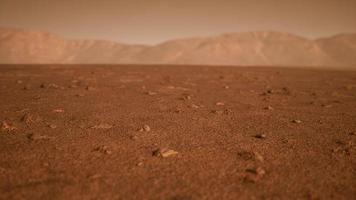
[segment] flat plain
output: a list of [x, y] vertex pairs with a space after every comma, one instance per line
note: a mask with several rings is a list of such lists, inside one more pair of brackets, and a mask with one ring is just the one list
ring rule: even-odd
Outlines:
[[204, 199], [356, 199], [356, 71], [296, 68], [246, 67], [135, 65], [0, 65], [0, 199], [169, 199], [173, 200]]

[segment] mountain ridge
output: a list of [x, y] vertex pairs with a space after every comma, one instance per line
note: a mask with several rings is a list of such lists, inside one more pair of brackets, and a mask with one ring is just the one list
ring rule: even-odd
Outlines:
[[135, 45], [102, 40], [68, 39], [48, 32], [28, 30], [13, 28], [0, 27], [0, 64], [51, 64], [55, 63], [62, 64], [176, 64], [228, 65], [259, 66], [329, 66], [356, 67], [356, 33], [348, 33], [315, 39], [310, 39], [284, 32], [272, 31], [261, 31], [228, 33], [207, 37], [198, 37], [184, 38], [166, 41], [155, 45]]

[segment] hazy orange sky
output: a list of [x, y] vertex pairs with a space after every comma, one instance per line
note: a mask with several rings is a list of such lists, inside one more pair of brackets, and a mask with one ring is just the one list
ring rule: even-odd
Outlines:
[[170, 39], [194, 36], [201, 36], [214, 35], [227, 32], [234, 32], [262, 30], [272, 30], [288, 32], [312, 38], [326, 36], [346, 32], [356, 32], [356, 0], [125, 0], [0, 0], [0, 26], [6, 26], [35, 29], [53, 32], [69, 38], [93, 38], [111, 40], [127, 43], [155, 44]]

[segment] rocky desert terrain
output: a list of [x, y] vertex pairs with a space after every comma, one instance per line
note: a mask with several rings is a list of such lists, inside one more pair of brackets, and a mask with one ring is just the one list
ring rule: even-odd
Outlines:
[[0, 73], [0, 199], [165, 199], [176, 200], [209, 199], [356, 199], [356, 72], [320, 69], [255, 67], [129, 65], [1, 65]]

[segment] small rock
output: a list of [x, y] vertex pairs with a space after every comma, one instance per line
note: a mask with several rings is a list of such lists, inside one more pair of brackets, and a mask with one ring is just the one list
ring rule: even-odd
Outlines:
[[101, 123], [97, 125], [90, 127], [93, 129], [109, 129], [113, 127], [114, 126], [106, 123]]
[[23, 90], [28, 90], [32, 87], [28, 85], [27, 85], [23, 87]]
[[262, 167], [258, 167], [256, 170], [257, 175], [259, 176], [263, 176], [267, 173], [266, 172]]
[[185, 98], [187, 100], [191, 100], [191, 96], [190, 95], [186, 95]]
[[78, 86], [74, 84], [72, 84], [67, 87], [69, 88], [77, 88]]
[[213, 110], [210, 112], [216, 114], [220, 115], [224, 114], [224, 111], [220, 110]]
[[26, 113], [21, 119], [21, 121], [26, 123], [28, 125], [34, 123], [36, 123], [42, 120], [40, 118], [39, 116], [34, 114]]
[[302, 121], [297, 119], [296, 120], [292, 120], [292, 124], [293, 123], [299, 124], [303, 122]]
[[233, 112], [231, 109], [226, 109], [222, 112], [227, 115]]
[[183, 97], [180, 97], [179, 100], [190, 100], [193, 98], [191, 96], [187, 94], [183, 94]]
[[247, 161], [248, 160], [252, 160], [254, 156], [254, 154], [248, 151], [244, 150], [241, 151], [237, 153], [239, 159]]
[[256, 183], [256, 182], [260, 181], [262, 177], [266, 174], [266, 172], [263, 168], [259, 167], [251, 169], [246, 169], [246, 173], [243, 176], [243, 180], [246, 182]]
[[198, 105], [194, 104], [193, 105], [192, 103], [191, 108], [197, 109], [200, 108]]
[[349, 135], [354, 136], [356, 135], [356, 132], [350, 132]]
[[139, 162], [135, 165], [139, 166], [143, 166], [144, 163], [143, 162]]
[[244, 174], [243, 177], [243, 181], [247, 183], [255, 183], [259, 181], [259, 177], [256, 176], [252, 174]]
[[160, 148], [154, 151], [153, 152], [153, 156], [162, 157], [164, 158], [177, 155], [178, 153], [179, 152], [170, 149], [164, 148], [162, 149]]
[[138, 138], [138, 136], [134, 135], [130, 136], [130, 139], [133, 140], [137, 140]]
[[267, 91], [268, 94], [273, 94], [274, 92], [274, 90], [270, 89], [268, 90]]
[[22, 84], [24, 82], [21, 80], [17, 80], [16, 83], [18, 84]]
[[252, 173], [260, 177], [264, 176], [266, 173], [266, 172], [262, 167], [258, 167], [254, 169], [247, 169], [246, 171], [250, 173]]
[[184, 112], [180, 109], [178, 108], [173, 112], [176, 113], [178, 114]]
[[102, 175], [98, 174], [96, 174], [88, 176], [88, 179], [93, 179], [91, 180], [96, 179], [102, 178]]
[[108, 155], [112, 154], [112, 152], [108, 146], [104, 145], [100, 146], [94, 149], [94, 151], [97, 151], [101, 153], [108, 154]]
[[275, 109], [271, 106], [268, 106], [263, 109], [267, 110], [273, 110]]
[[322, 107], [326, 108], [330, 108], [334, 106], [331, 104], [322, 104]]
[[262, 134], [264, 133], [260, 134], [257, 134], [253, 137], [257, 138], [262, 139], [266, 138], [266, 134]]
[[54, 109], [53, 112], [59, 113], [63, 113], [66, 112], [62, 109]]
[[52, 88], [57, 89], [62, 88], [56, 84], [52, 84], [54, 83], [50, 84], [49, 83], [48, 88]]
[[13, 126], [9, 123], [5, 121], [3, 121], [2, 124], [2, 129], [9, 132], [12, 131], [16, 130], [17, 128]]
[[58, 127], [56, 125], [52, 124], [48, 125], [48, 127], [50, 127], [52, 129], [56, 129]]
[[147, 95], [152, 96], [158, 94], [155, 92], [150, 91], [146, 92]]
[[84, 97], [86, 95], [82, 94], [76, 94], [77, 97]]
[[224, 106], [226, 104], [222, 102], [218, 102], [214, 105], [219, 106]]
[[257, 152], [254, 152], [254, 156], [257, 161], [263, 162], [264, 160], [263, 156]]
[[149, 132], [151, 129], [148, 125], [144, 125], [143, 128], [145, 132]]
[[152, 129], [147, 125], [145, 125], [141, 128], [137, 130], [140, 132], [148, 132]]
[[86, 86], [86, 90], [88, 91], [92, 91], [95, 90], [95, 87], [91, 86]]
[[55, 138], [50, 136], [44, 135], [35, 134], [32, 134], [28, 135], [28, 138], [31, 140], [48, 140], [53, 139]]
[[273, 91], [275, 90], [270, 89], [268, 90], [267, 91], [262, 93], [262, 95], [267, 96], [265, 95], [270, 95], [276, 92]]
[[227, 89], [231, 88], [230, 87], [226, 85], [222, 88]]

